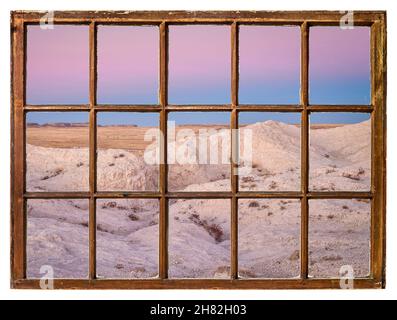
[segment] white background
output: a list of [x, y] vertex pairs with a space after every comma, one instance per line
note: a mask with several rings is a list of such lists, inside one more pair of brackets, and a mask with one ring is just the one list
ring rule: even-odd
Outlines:
[[[397, 119], [397, 69], [396, 65], [397, 55], [396, 41], [397, 37], [397, 9], [392, 9], [393, 0], [370, 0], [316, 1], [292, 0], [288, 1], [230, 0], [202, 0], [194, 2], [175, 0], [130, 0], [92, 1], [70, 0], [57, 1], [41, 0], [18, 0], [8, 4], [1, 0], [0, 23], [0, 58], [0, 151], [0, 239], [0, 299], [159, 299], [320, 299], [397, 299], [397, 197], [394, 193], [397, 185], [396, 165], [397, 161], [396, 149], [397, 127], [393, 124]], [[10, 290], [10, 192], [10, 38], [10, 10], [387, 10], [388, 48], [388, 94], [387, 101], [388, 123], [388, 156], [387, 251], [387, 285], [385, 290], [248, 290], [243, 291], [209, 290], [106, 290], [102, 291], [36, 290]]]

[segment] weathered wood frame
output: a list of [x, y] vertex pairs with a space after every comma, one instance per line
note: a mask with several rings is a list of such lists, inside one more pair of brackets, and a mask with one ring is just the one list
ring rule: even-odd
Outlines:
[[[289, 12], [243, 11], [236, 12], [220, 11], [197, 12], [175, 11], [106, 12], [82, 11], [55, 11], [54, 24], [84, 24], [89, 26], [90, 60], [90, 103], [86, 105], [25, 105], [26, 57], [26, 25], [38, 24], [45, 12], [17, 11], [11, 13], [11, 86], [11, 164], [11, 287], [31, 289], [40, 288], [38, 279], [26, 279], [26, 199], [80, 198], [89, 200], [89, 279], [54, 279], [54, 288], [71, 289], [244, 289], [340, 288], [339, 279], [308, 278], [308, 199], [338, 199], [361, 198], [371, 200], [371, 265], [369, 278], [355, 279], [354, 288], [385, 288], [386, 156], [386, 12], [372, 11], [354, 11], [354, 24], [371, 27], [371, 105], [310, 105], [308, 99], [308, 53], [309, 27], [316, 25], [339, 25], [342, 14], [337, 11], [293, 11]], [[238, 176], [231, 175], [231, 192], [167, 192], [167, 165], [160, 164], [160, 192], [97, 192], [96, 187], [96, 119], [97, 111], [116, 111], [151, 111], [160, 113], [160, 128], [166, 135], [167, 115], [168, 111], [229, 111], [231, 115], [231, 128], [238, 128], [238, 112], [243, 111], [273, 111], [301, 113], [301, 190], [296, 192], [238, 192]], [[90, 169], [89, 192], [52, 192], [46, 193], [26, 192], [25, 171], [25, 114], [30, 111], [87, 111], [90, 115]], [[156, 198], [160, 200], [159, 275], [158, 279], [134, 280], [96, 279], [96, 200], [100, 198]], [[167, 94], [167, 66], [168, 24], [197, 24], [229, 24], [231, 33], [231, 103], [226, 105], [199, 106], [195, 105], [168, 105]], [[167, 234], [168, 198], [222, 198], [231, 200], [231, 276], [230, 280], [212, 279], [168, 279]], [[239, 198], [293, 198], [301, 200], [301, 274], [299, 279], [238, 279], [237, 228], [237, 202]], [[98, 24], [153, 25], [159, 26], [160, 52], [160, 77], [159, 104], [150, 106], [134, 105], [98, 105], [96, 101], [96, 28]], [[313, 111], [333, 112], [337, 111], [370, 113], [372, 122], [372, 169], [371, 190], [367, 192], [310, 192], [308, 188], [308, 162], [309, 114]], [[240, 24], [293, 25], [301, 27], [301, 96], [299, 105], [240, 105], [238, 101], [238, 28]], [[166, 145], [161, 145], [162, 160], [166, 160]], [[232, 172], [237, 168], [232, 164]]]

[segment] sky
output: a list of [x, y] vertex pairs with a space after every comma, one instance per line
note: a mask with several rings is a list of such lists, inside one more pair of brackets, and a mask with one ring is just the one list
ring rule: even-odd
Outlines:
[[175, 121], [175, 125], [184, 124], [219, 124], [230, 125], [230, 112], [170, 112], [168, 115], [168, 121]]
[[338, 27], [311, 27], [309, 33], [309, 102], [312, 104], [370, 104], [370, 27], [356, 27], [353, 29], [342, 29]]
[[[223, 25], [178, 25], [169, 27], [169, 91], [168, 96], [170, 104], [230, 104], [231, 55], [230, 36], [230, 27]], [[39, 26], [28, 26], [27, 53], [27, 104], [88, 104], [89, 63], [88, 26], [56, 25], [54, 29], [41, 30]], [[159, 31], [157, 26], [98, 26], [98, 104], [156, 104], [158, 99], [159, 61]], [[241, 26], [239, 53], [240, 88], [239, 93], [240, 103], [271, 104], [293, 104], [299, 102], [300, 46], [300, 34], [298, 26]], [[310, 91], [310, 104], [366, 104], [370, 102], [369, 27], [357, 27], [353, 30], [343, 30], [338, 27], [310, 27], [310, 60], [309, 69]], [[180, 123], [223, 123], [225, 119], [223, 113], [195, 113], [187, 112], [177, 116]], [[108, 114], [105, 123], [129, 123], [130, 118], [116, 112]], [[47, 113], [29, 116], [40, 122], [53, 122], [58, 116]], [[358, 113], [344, 114], [346, 124], [361, 119]], [[81, 122], [79, 113], [67, 113], [67, 121]], [[328, 113], [318, 117], [318, 121], [334, 121]], [[133, 121], [150, 122], [146, 117], [136, 115]], [[287, 117], [285, 121], [296, 121]]]
[[[150, 112], [98, 112], [97, 117], [97, 121], [98, 125], [128, 125], [155, 126], [159, 126], [159, 114]], [[175, 121], [176, 125], [183, 124], [217, 124], [230, 125], [230, 112], [170, 112], [168, 115], [168, 121]], [[88, 112], [27, 112], [27, 123], [36, 123], [40, 124], [61, 122], [80, 123], [84, 123], [89, 121], [89, 116]], [[297, 124], [301, 121], [299, 112], [295, 113], [267, 112], [239, 112], [239, 124], [249, 124], [271, 120], [292, 124]], [[370, 119], [370, 113], [322, 112], [310, 113], [310, 123], [357, 123]]]
[[147, 126], [159, 126], [159, 113], [130, 112], [99, 112], [97, 115], [97, 124], [105, 126], [108, 125], [129, 125], [134, 124], [132, 125]]
[[32, 25], [27, 27], [27, 68], [26, 91], [26, 100], [27, 104], [88, 104], [89, 88], [89, 26], [58, 25], [51, 29], [40, 29], [40, 26]]
[[231, 84], [231, 44], [230, 27], [221, 25], [199, 25], [191, 26], [181, 25], [181, 26], [169, 26], [169, 75], [168, 84], [169, 88], [168, 99], [170, 104], [229, 104], [231, 100], [230, 92]]
[[300, 100], [300, 27], [276, 26], [241, 26], [239, 32], [239, 103], [244, 104], [298, 104]]
[[98, 45], [97, 50], [98, 61], [97, 102], [100, 104], [158, 104], [159, 57], [159, 28], [156, 26], [99, 26], [97, 36]]

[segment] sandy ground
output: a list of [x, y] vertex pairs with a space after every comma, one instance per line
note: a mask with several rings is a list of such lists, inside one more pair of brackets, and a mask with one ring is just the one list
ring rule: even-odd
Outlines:
[[[292, 278], [299, 276], [300, 256], [300, 202], [292, 199], [247, 199], [239, 201], [239, 276], [247, 278]], [[156, 277], [158, 273], [158, 225], [159, 205], [156, 199], [123, 200], [108, 199], [97, 201], [97, 254], [98, 276], [109, 278], [145, 278]], [[228, 278], [230, 271], [230, 200], [181, 200], [169, 202], [169, 273], [172, 278]], [[86, 278], [88, 270], [88, 202], [84, 200], [28, 200], [27, 272], [29, 277], [40, 277], [40, 266], [49, 264], [54, 267], [55, 277]], [[370, 202], [356, 200], [310, 200], [309, 272], [312, 277], [338, 277], [341, 265], [352, 265], [356, 276], [367, 276], [369, 268], [369, 246]], [[310, 138], [310, 190], [368, 190], [370, 185], [370, 121], [352, 125], [317, 126], [312, 128]], [[67, 191], [88, 190], [88, 148], [84, 137], [88, 135], [86, 127], [62, 128], [60, 127], [28, 127], [27, 138], [27, 191]], [[241, 190], [298, 190], [300, 183], [300, 127], [272, 121], [245, 126], [252, 129], [254, 150], [252, 172], [240, 177], [239, 185]], [[144, 128], [130, 127], [102, 127], [97, 130], [102, 135], [98, 137], [98, 190], [128, 190], [153, 191], [158, 189], [158, 166], [145, 163], [143, 152], [150, 142], [143, 141]], [[174, 164], [169, 171], [171, 190], [201, 191], [230, 191], [230, 165]], [[186, 145], [177, 152], [192, 151], [195, 147], [182, 138], [176, 146]]]

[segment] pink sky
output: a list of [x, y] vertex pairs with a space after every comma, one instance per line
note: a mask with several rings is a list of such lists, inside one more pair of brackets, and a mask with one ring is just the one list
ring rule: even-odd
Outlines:
[[88, 26], [59, 25], [55, 25], [54, 29], [41, 29], [40, 26], [28, 26], [27, 31], [27, 78], [26, 99], [28, 104], [83, 104], [88, 103], [89, 81], [89, 41]]
[[368, 27], [356, 27], [352, 30], [344, 30], [337, 27], [310, 27], [310, 60], [311, 74], [320, 77], [341, 77], [341, 75], [353, 76], [368, 75], [370, 64], [370, 31]]
[[370, 104], [370, 27], [354, 27], [354, 29], [342, 29], [338, 27], [311, 27], [309, 34], [309, 97], [310, 103], [317, 104]]
[[239, 30], [239, 99], [240, 103], [276, 104], [295, 103], [299, 103], [300, 73], [300, 28], [293, 26], [241, 26]]
[[169, 26], [169, 97], [170, 103], [208, 103], [212, 104], [223, 103], [230, 103], [230, 89], [231, 67], [230, 59], [231, 55], [230, 30], [230, 26], [212, 25], [191, 25], [187, 26]]
[[[231, 56], [230, 25], [171, 25], [169, 31], [169, 102], [177, 104], [219, 104], [230, 103]], [[26, 99], [28, 104], [85, 104], [89, 102], [89, 45], [88, 26], [66, 25], [56, 25], [54, 29], [42, 29], [38, 26], [28, 26], [27, 41], [27, 78]], [[159, 56], [159, 31], [157, 26], [98, 26], [98, 103], [115, 104], [158, 104]], [[240, 26], [239, 68], [240, 70], [239, 97], [240, 103], [277, 104], [299, 102], [300, 46], [299, 27], [275, 26]], [[369, 103], [370, 76], [369, 27], [356, 27], [352, 30], [343, 30], [338, 27], [310, 27], [309, 68], [310, 103], [365, 104]]]
[[98, 26], [98, 103], [139, 104], [158, 104], [159, 57], [159, 29], [155, 26]]

